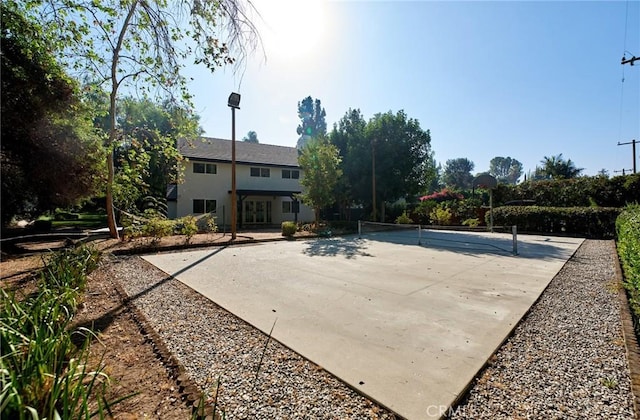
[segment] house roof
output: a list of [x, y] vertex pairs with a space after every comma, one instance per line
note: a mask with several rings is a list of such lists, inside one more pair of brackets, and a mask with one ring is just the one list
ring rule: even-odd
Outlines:
[[[270, 166], [283, 166], [298, 167], [298, 150], [294, 147], [290, 147], [256, 143], [252, 143], [241, 141], [236, 141], [236, 163], [243, 164], [254, 164]], [[200, 139], [189, 141], [183, 139], [178, 141], [178, 149], [183, 156], [192, 159], [221, 162], [231, 162], [232, 144], [231, 140], [203, 137]]]

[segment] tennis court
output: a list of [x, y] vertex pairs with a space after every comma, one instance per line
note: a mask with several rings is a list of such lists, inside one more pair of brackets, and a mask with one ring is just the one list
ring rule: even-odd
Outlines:
[[267, 334], [277, 319], [273, 337], [329, 371], [356, 389], [410, 419], [437, 418], [459, 395], [581, 243], [582, 239], [519, 235], [517, 257], [509, 253], [511, 234], [440, 232], [426, 232], [421, 245], [395, 233], [295, 241], [276, 242], [145, 256], [147, 260]]

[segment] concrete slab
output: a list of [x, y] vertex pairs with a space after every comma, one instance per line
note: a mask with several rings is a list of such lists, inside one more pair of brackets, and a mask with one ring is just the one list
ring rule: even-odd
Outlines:
[[442, 411], [452, 404], [581, 243], [583, 239], [519, 236], [519, 256], [509, 254], [511, 235], [443, 232], [427, 232], [422, 246], [402, 244], [414, 238], [376, 240], [347, 237], [271, 243], [145, 256], [148, 261], [268, 334], [275, 320], [274, 337], [367, 395], [409, 419], [439, 418]]

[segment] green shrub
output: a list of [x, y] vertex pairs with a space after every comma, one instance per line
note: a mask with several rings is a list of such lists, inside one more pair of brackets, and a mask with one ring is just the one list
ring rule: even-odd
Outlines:
[[291, 237], [295, 234], [297, 230], [297, 226], [295, 222], [291, 221], [284, 221], [281, 226], [282, 230], [282, 235], [286, 237]]
[[[447, 225], [451, 225], [453, 217], [452, 213], [450, 209], [440, 205], [437, 205], [432, 211], [430, 215], [430, 219], [433, 224], [445, 226]], [[443, 204], [445, 203], [440, 203]]]
[[197, 219], [193, 216], [186, 216], [176, 220], [175, 226], [179, 234], [186, 236], [186, 242], [189, 242], [192, 237], [198, 232]]
[[431, 224], [430, 216], [432, 212], [439, 204], [434, 200], [422, 200], [419, 204], [412, 212], [411, 217], [415, 222], [422, 225], [426, 225]]
[[[493, 209], [494, 225], [501, 226], [507, 226], [516, 225], [521, 232], [568, 234], [596, 238], [613, 238], [615, 234], [615, 222], [621, 210], [616, 208], [570, 207], [512, 206], [503, 206]], [[487, 212], [486, 217], [487, 224], [491, 213]]]
[[478, 218], [471, 218], [464, 220], [462, 223], [463, 225], [468, 226], [474, 228], [479, 226], [480, 222]]
[[586, 207], [590, 206], [607, 207], [623, 207], [628, 204], [640, 201], [640, 174], [629, 175], [606, 178], [601, 176], [589, 177], [582, 177], [564, 180], [553, 180], [526, 182], [516, 185], [499, 184], [494, 191], [494, 204], [503, 205], [510, 201], [533, 200], [538, 206], [559, 207]]
[[396, 218], [395, 223], [398, 224], [412, 224], [415, 222], [407, 215], [406, 211]]
[[159, 241], [163, 237], [169, 236], [173, 234], [175, 225], [175, 222], [171, 220], [160, 218], [162, 217], [155, 217], [147, 221], [142, 230], [144, 234], [144, 236], [148, 236], [152, 237], [154, 241]]
[[624, 284], [629, 296], [629, 303], [633, 313], [636, 336], [640, 337], [640, 228], [640, 205], [636, 204], [625, 208], [616, 221], [617, 244], [617, 248], [624, 274]]

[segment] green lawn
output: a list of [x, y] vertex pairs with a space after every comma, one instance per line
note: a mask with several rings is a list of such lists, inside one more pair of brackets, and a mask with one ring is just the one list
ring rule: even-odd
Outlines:
[[86, 213], [77, 213], [78, 219], [72, 220], [56, 220], [54, 216], [43, 216], [38, 219], [41, 220], [50, 220], [52, 223], [52, 228], [57, 229], [67, 227], [72, 227], [84, 229], [90, 229], [103, 227], [107, 226], [106, 214]]

